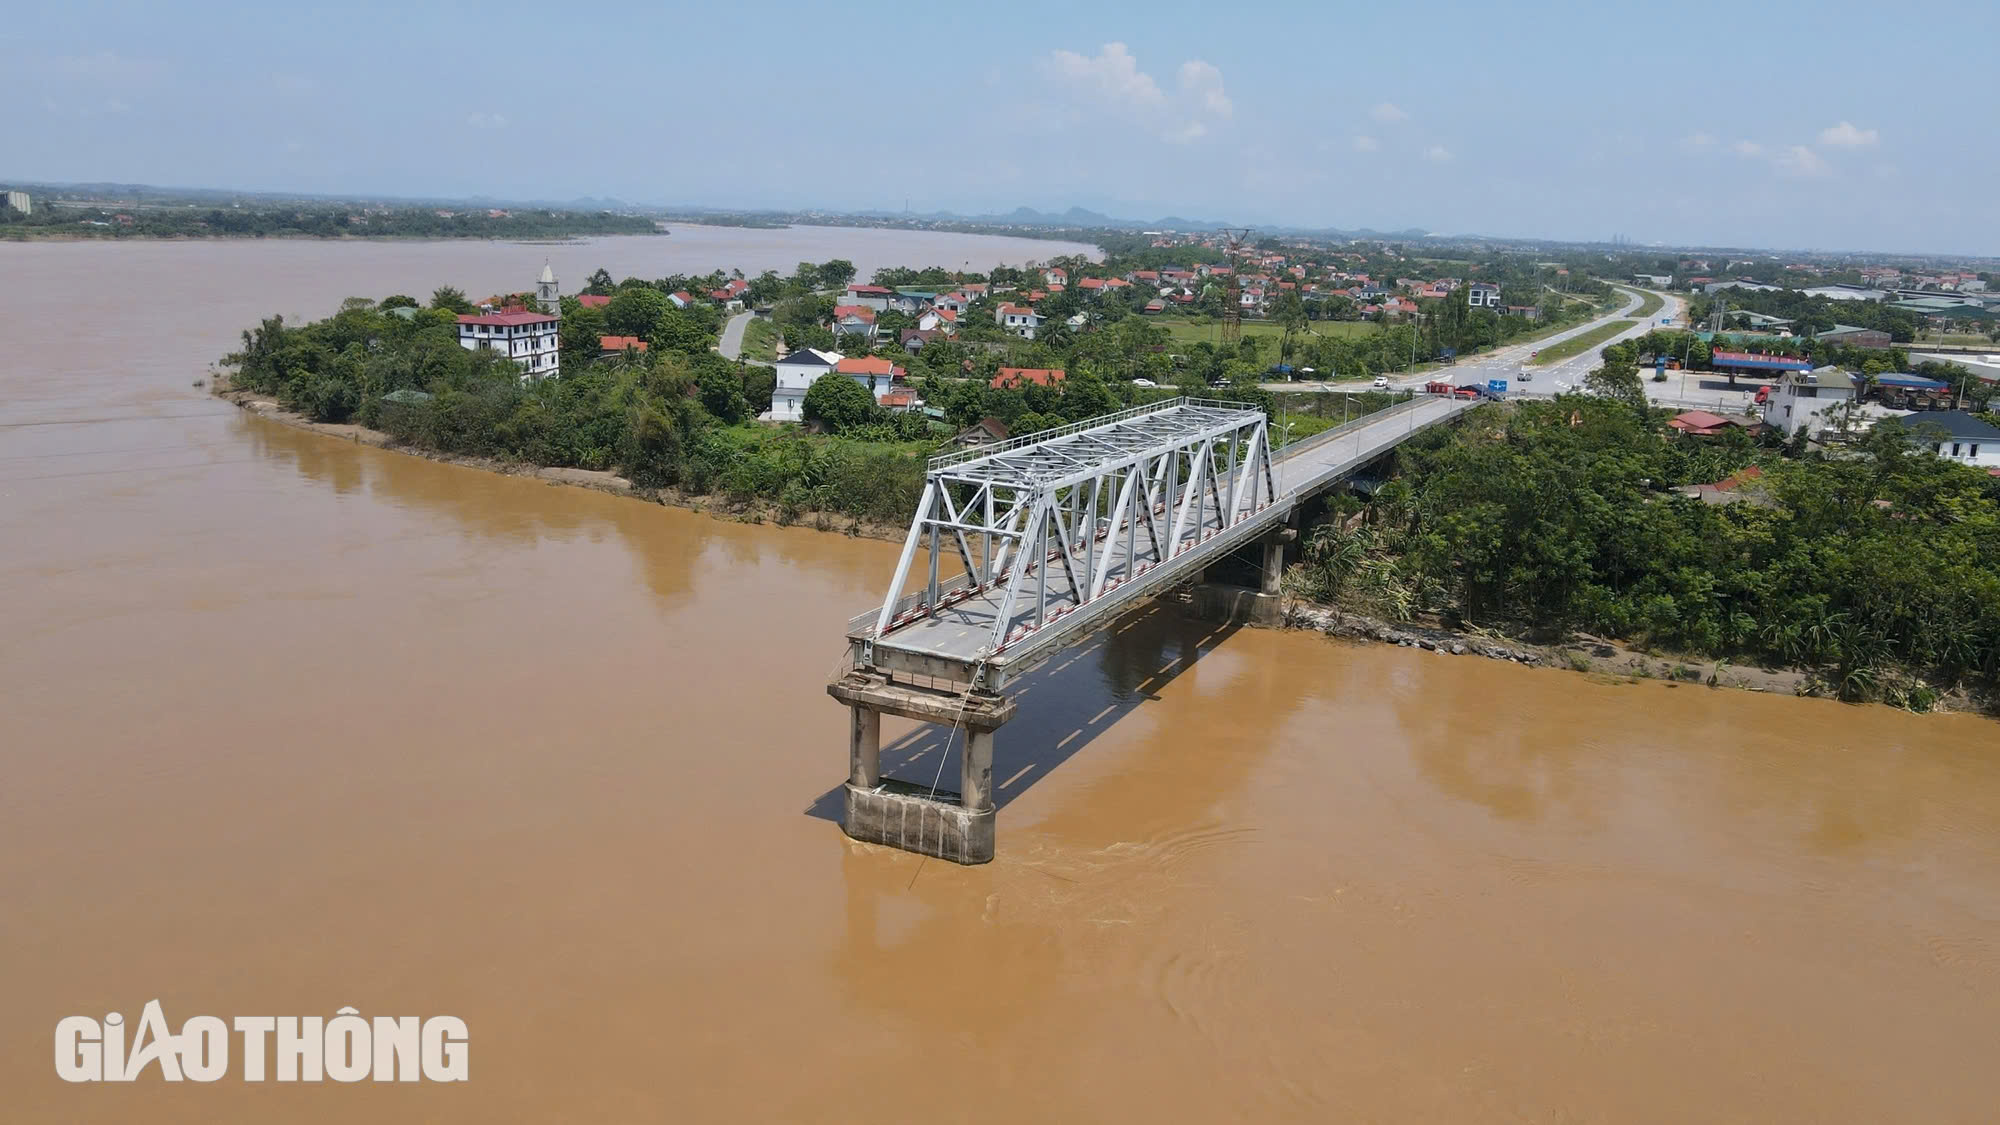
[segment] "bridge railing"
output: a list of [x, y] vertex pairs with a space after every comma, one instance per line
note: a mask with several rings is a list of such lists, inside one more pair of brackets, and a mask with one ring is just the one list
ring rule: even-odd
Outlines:
[[1306, 438], [1279, 447], [1275, 452], [1277, 458], [1289, 458], [1378, 424], [1385, 420], [1416, 410], [1436, 396], [1418, 395], [1410, 399], [1359, 417]]

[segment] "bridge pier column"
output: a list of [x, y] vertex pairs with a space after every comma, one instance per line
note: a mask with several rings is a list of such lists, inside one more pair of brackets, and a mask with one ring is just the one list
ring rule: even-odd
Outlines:
[[992, 769], [994, 734], [992, 730], [970, 730], [966, 730], [961, 766], [961, 806], [969, 813], [975, 814], [992, 811]]
[[1266, 595], [1277, 595], [1280, 591], [1280, 586], [1284, 565], [1284, 543], [1282, 539], [1273, 535], [1264, 543], [1264, 560], [1262, 570], [1262, 593]]
[[872, 789], [880, 783], [880, 739], [881, 713], [874, 709], [851, 704], [850, 761], [850, 784], [861, 789]]

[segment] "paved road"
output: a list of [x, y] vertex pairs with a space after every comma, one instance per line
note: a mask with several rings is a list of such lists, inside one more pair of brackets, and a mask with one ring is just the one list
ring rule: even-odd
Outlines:
[[[1531, 354], [1609, 322], [1633, 317], [1643, 298], [1634, 295], [1617, 311], [1554, 335], [1528, 343], [1510, 345], [1434, 371], [1390, 377], [1392, 390], [1420, 390], [1431, 380], [1483, 387], [1491, 379], [1505, 379], [1513, 396], [1549, 397], [1581, 388], [1584, 379], [1598, 364], [1602, 346], [1638, 337], [1657, 327], [1661, 318], [1672, 317], [1678, 327], [1685, 324], [1685, 300], [1670, 294], [1662, 294], [1666, 303], [1652, 316], [1580, 355], [1547, 366], [1531, 368], [1529, 380], [1521, 379], [1521, 370]], [[1653, 383], [1650, 368], [1641, 372], [1648, 398], [1661, 405], [1704, 409], [1726, 413], [1741, 412], [1750, 402], [1759, 384], [1743, 379], [1733, 388], [1723, 375], [1705, 372], [1670, 372], [1666, 383]], [[1264, 383], [1267, 390], [1346, 393], [1359, 393], [1370, 388], [1359, 383]]]
[[730, 317], [723, 328], [718, 349], [725, 359], [735, 360], [740, 358], [745, 331], [753, 313], [745, 311]]

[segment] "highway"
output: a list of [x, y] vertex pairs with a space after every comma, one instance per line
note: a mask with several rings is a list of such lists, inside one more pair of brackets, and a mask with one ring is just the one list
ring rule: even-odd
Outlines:
[[[1428, 382], [1445, 381], [1461, 386], [1484, 387], [1489, 380], [1507, 380], [1510, 397], [1548, 397], [1581, 389], [1585, 378], [1599, 363], [1599, 353], [1604, 346], [1642, 336], [1669, 315], [1677, 327], [1685, 327], [1685, 299], [1661, 292], [1665, 304], [1651, 317], [1639, 321], [1632, 328], [1577, 356], [1543, 367], [1531, 368], [1531, 378], [1524, 382], [1519, 372], [1532, 354], [1612, 321], [1634, 318], [1643, 298], [1638, 291], [1621, 285], [1617, 287], [1631, 295], [1620, 309], [1581, 325], [1535, 341], [1509, 345], [1436, 370], [1390, 377], [1391, 390], [1421, 390]], [[1640, 372], [1649, 399], [1663, 406], [1705, 409], [1721, 413], [1741, 412], [1750, 403], [1759, 383], [1742, 379], [1734, 389], [1722, 375], [1706, 372], [1670, 372], [1666, 383], [1653, 383], [1650, 368]], [[1372, 388], [1360, 382], [1275, 382], [1262, 384], [1270, 392], [1361, 393]]]

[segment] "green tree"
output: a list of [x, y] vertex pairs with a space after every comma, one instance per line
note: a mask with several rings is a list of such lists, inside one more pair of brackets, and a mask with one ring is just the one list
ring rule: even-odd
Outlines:
[[473, 313], [475, 309], [461, 289], [449, 286], [439, 286], [432, 294], [430, 308], [439, 309], [462, 315]]
[[621, 289], [605, 307], [605, 319], [609, 334], [634, 336], [650, 340], [672, 306], [665, 295], [647, 286]]
[[829, 374], [815, 380], [804, 397], [801, 409], [807, 421], [820, 423], [836, 434], [866, 425], [877, 420], [881, 412], [873, 396], [855, 380], [841, 375]]

